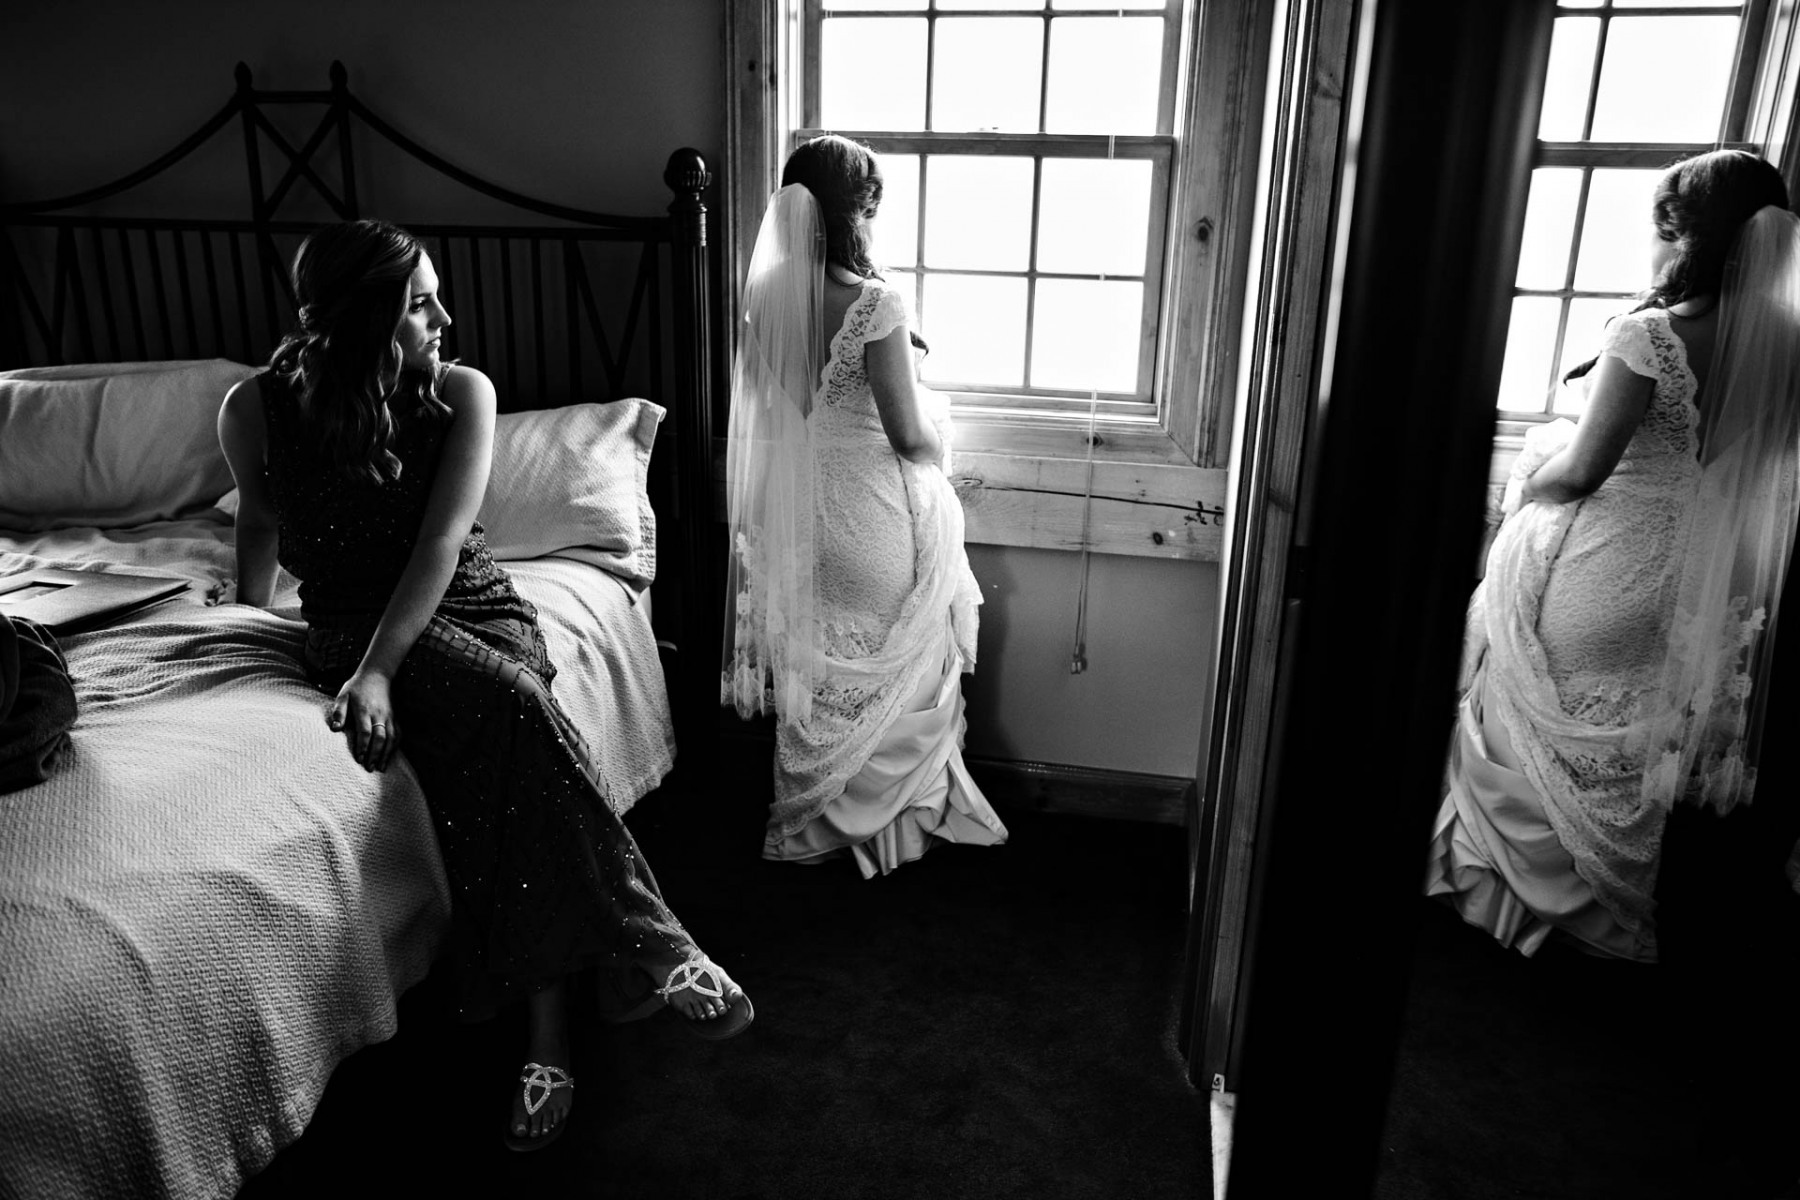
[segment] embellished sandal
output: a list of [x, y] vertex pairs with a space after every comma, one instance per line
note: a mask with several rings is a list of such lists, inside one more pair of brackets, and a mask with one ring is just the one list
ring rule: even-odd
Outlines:
[[[655, 990], [655, 995], [665, 1000], [681, 990], [690, 989], [699, 995], [714, 999], [723, 999], [725, 975], [703, 952], [696, 948], [689, 952], [685, 960], [670, 970], [664, 984]], [[754, 1009], [747, 994], [741, 989], [724, 1014], [713, 1018], [691, 1018], [674, 1010], [692, 1032], [706, 1040], [724, 1040], [743, 1032], [754, 1020]]]
[[[535, 1115], [549, 1100], [555, 1089], [574, 1087], [574, 1079], [564, 1069], [528, 1061], [524, 1067], [519, 1081], [523, 1084], [522, 1096], [527, 1116]], [[535, 1151], [546, 1147], [560, 1136], [568, 1123], [567, 1117], [547, 1133], [534, 1138], [528, 1135], [517, 1135], [512, 1132], [511, 1117], [509, 1113], [505, 1143], [508, 1149], [521, 1152]], [[541, 1092], [534, 1102], [532, 1094], [535, 1087]]]

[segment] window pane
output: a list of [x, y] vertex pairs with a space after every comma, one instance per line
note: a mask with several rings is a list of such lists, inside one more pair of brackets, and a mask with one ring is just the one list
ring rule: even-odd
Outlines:
[[913, 272], [894, 270], [883, 270], [883, 279], [898, 291], [903, 298], [910, 328], [921, 335], [917, 315], [919, 309], [918, 298], [918, 276]]
[[909, 10], [926, 10], [929, 0], [823, 0], [823, 8], [828, 11]]
[[1074, 274], [1143, 275], [1145, 271], [1152, 164], [1149, 160], [1044, 159], [1036, 268], [1041, 271]]
[[821, 122], [826, 128], [857, 130], [920, 130], [924, 129], [927, 31], [925, 18], [852, 18], [821, 21]]
[[933, 155], [927, 158], [925, 260], [932, 267], [1024, 271], [1029, 267], [1033, 166], [1031, 158]]
[[[1609, 28], [1591, 138], [1602, 141], [1712, 142], [1719, 131], [1735, 49], [1739, 19], [1735, 16], [1614, 17]], [[1678, 64], [1679, 84], [1673, 80], [1674, 64]]]
[[934, 275], [925, 278], [924, 307], [920, 315], [923, 336], [932, 347], [921, 368], [927, 382], [1001, 386], [1022, 386], [1026, 319], [1026, 281], [1022, 278]]
[[[1166, 0], [1114, 0], [1114, 2], [1102, 2], [1102, 0], [1052, 0], [1052, 8], [1059, 10], [1079, 10], [1083, 9], [1116, 12], [1121, 9], [1130, 10], [1138, 9], [1163, 10], [1167, 8]], [[945, 7], [940, 0], [940, 7]]]
[[1043, 6], [1041, 0], [938, 0], [937, 9], [946, 11], [967, 10], [1041, 10]]
[[1123, 392], [1136, 391], [1139, 350], [1142, 338], [1143, 284], [1136, 282], [1040, 279], [1036, 285], [1031, 362], [1031, 384], [1038, 387]]
[[931, 124], [934, 130], [963, 131], [1035, 132], [1039, 129], [1044, 22], [1042, 18], [1001, 17], [997, 18], [946, 18], [937, 22]]
[[1581, 139], [1592, 75], [1594, 56], [1601, 22], [1596, 18], [1556, 18], [1538, 135], [1540, 139], [1552, 141], [1572, 141]]
[[877, 263], [886, 266], [912, 266], [918, 261], [919, 155], [883, 154], [878, 157], [883, 181], [883, 195], [873, 227], [874, 240], [873, 253]]
[[1656, 170], [1595, 169], [1590, 183], [1574, 285], [1580, 290], [1637, 291], [1651, 284], [1649, 258], [1652, 237], [1651, 200], [1656, 182], [1664, 172]]
[[1516, 297], [1513, 301], [1497, 407], [1507, 411], [1544, 412], [1561, 302], [1555, 298]]
[[[1650, 8], [1676, 6], [1683, 7], [1711, 7], [1736, 8], [1741, 6], [1742, 0], [1614, 0], [1614, 8]], [[1566, 4], [1568, 0], [1561, 0]]]
[[1558, 289], [1564, 286], [1573, 242], [1573, 229], [1582, 173], [1578, 168], [1541, 168], [1533, 171], [1517, 276], [1517, 287], [1536, 289]]
[[1163, 19], [1159, 17], [1068, 17], [1052, 20], [1045, 130], [1053, 133], [1156, 134], [1161, 64]]
[[[1563, 351], [1557, 371], [1558, 380], [1570, 369], [1595, 356], [1599, 351], [1607, 322], [1613, 317], [1634, 308], [1637, 301], [1627, 298], [1579, 298], [1572, 300], [1564, 336]], [[1585, 403], [1585, 392], [1581, 381], [1559, 386], [1554, 399], [1554, 410], [1559, 413], [1578, 413]]]

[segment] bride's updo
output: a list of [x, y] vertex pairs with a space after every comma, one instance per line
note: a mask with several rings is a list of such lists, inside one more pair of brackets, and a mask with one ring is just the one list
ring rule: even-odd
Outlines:
[[826, 259], [863, 278], [879, 275], [871, 254], [872, 232], [869, 224], [877, 213], [882, 196], [883, 180], [873, 151], [840, 135], [828, 134], [811, 139], [797, 148], [785, 163], [781, 185], [802, 184], [818, 201], [826, 230]]
[[1723, 149], [1696, 156], [1673, 165], [1659, 181], [1653, 199], [1653, 221], [1660, 237], [1674, 244], [1674, 252], [1644, 298], [1647, 306], [1666, 308], [1691, 297], [1718, 293], [1731, 247], [1744, 223], [1766, 205], [1786, 209], [1790, 201], [1780, 171], [1764, 159], [1748, 151]]

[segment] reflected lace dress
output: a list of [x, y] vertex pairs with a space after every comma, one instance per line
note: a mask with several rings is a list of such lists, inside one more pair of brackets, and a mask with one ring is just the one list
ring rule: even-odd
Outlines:
[[[1464, 658], [1465, 685], [1428, 867], [1427, 893], [1448, 897], [1465, 920], [1524, 953], [1533, 954], [1555, 929], [1602, 954], [1653, 962], [1656, 945], [1651, 914], [1665, 813], [1642, 795], [1643, 754], [1632, 734], [1640, 700], [1656, 691], [1680, 572], [1686, 513], [1698, 481], [1696, 381], [1666, 312], [1652, 309], [1616, 318], [1601, 349], [1655, 382], [1647, 410], [1612, 475], [1590, 497], [1566, 504], [1528, 503], [1502, 525], [1490, 550], [1484, 578], [1470, 606]], [[1566, 441], [1570, 426], [1560, 423], [1535, 431], [1512, 474], [1520, 480]]]
[[[900, 294], [882, 280], [866, 280], [835, 335], [809, 421], [814, 450], [816, 583], [819, 627], [827, 664], [806, 723], [778, 722], [773, 805], [763, 855], [771, 860], [810, 861], [850, 854], [866, 878], [917, 858], [937, 841], [990, 845], [1004, 841], [1007, 831], [963, 766], [961, 746], [965, 726], [959, 676], [974, 668], [979, 592], [966, 560], [961, 507], [942, 464], [917, 465], [897, 457], [883, 430], [864, 364], [864, 346], [891, 334], [906, 318]], [[903, 650], [905, 666], [897, 676], [873, 678], [856, 671], [856, 662], [880, 650]], [[948, 409], [933, 414], [948, 447]]]
[[[490, 555], [479, 523], [465, 540], [446, 594], [393, 680], [392, 693], [403, 757], [419, 779], [433, 818], [452, 896], [451, 948], [456, 964], [462, 1015], [474, 1020], [583, 966], [598, 966], [604, 996], [640, 997], [658, 979], [694, 945], [663, 900], [648, 865], [602, 788], [589, 748], [550, 692], [555, 673], [531, 605]], [[403, 467], [399, 478], [384, 484], [346, 480], [329, 468], [303, 429], [297, 401], [277, 375], [260, 375], [267, 431], [267, 483], [279, 526], [279, 563], [299, 580], [308, 674], [332, 696], [357, 667], [411, 553], [428, 499], [447, 423], [414, 412], [400, 418], [393, 448]]]

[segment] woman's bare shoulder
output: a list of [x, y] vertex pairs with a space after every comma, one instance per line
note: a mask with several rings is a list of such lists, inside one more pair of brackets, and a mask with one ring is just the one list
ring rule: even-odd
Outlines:
[[260, 427], [264, 424], [263, 406], [262, 377], [260, 373], [238, 382], [229, 389], [223, 399], [220, 411], [220, 423], [229, 422], [233, 424]]
[[453, 410], [460, 413], [469, 407], [485, 407], [491, 410], [496, 402], [496, 393], [491, 381], [480, 369], [460, 364], [453, 364], [446, 367], [439, 391], [441, 400]]

